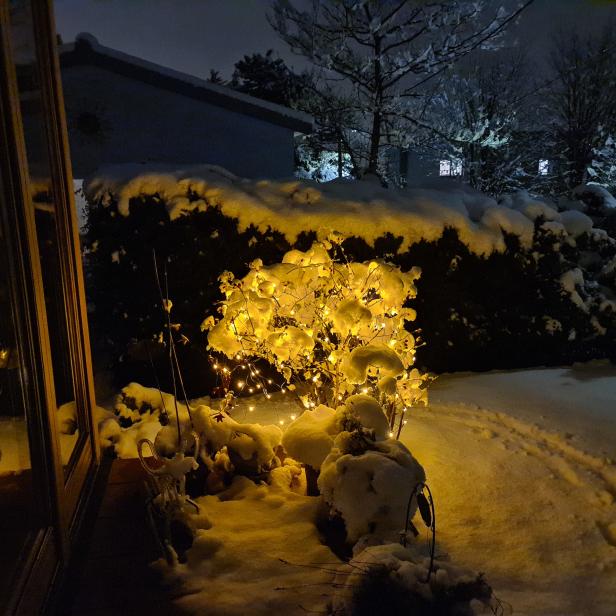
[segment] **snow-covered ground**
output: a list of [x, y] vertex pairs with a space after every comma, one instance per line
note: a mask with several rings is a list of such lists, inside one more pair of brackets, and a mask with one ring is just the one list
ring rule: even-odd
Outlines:
[[448, 553], [455, 563], [485, 572], [500, 599], [513, 605], [514, 613], [538, 615], [614, 615], [616, 605], [616, 367], [599, 363], [570, 368], [444, 376], [433, 385], [430, 408], [413, 412], [401, 438], [424, 466], [435, 497], [438, 520], [438, 551]]
[[[512, 607], [509, 613], [539, 616], [613, 616], [616, 608], [616, 381], [616, 367], [602, 362], [575, 367], [441, 376], [432, 387], [430, 407], [413, 410], [401, 438], [424, 467], [435, 498], [437, 522], [437, 555], [448, 555], [455, 564], [484, 572], [499, 599]], [[239, 500], [230, 494], [222, 501], [217, 497], [203, 497], [197, 541], [187, 564], [177, 571], [192, 593], [179, 600], [184, 607], [197, 611], [207, 604], [212, 614], [302, 613], [323, 608], [336, 590], [333, 584], [337, 558], [321, 545], [311, 522], [315, 514], [315, 499], [286, 492], [280, 494], [248, 484], [239, 488]], [[270, 402], [260, 398], [244, 399], [234, 416], [239, 420], [281, 424], [297, 412], [291, 399], [277, 395]]]

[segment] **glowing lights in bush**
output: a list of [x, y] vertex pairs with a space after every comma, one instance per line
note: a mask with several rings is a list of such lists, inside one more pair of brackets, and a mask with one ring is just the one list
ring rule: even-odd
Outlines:
[[[267, 266], [259, 259], [250, 264], [250, 271], [243, 279], [236, 279], [232, 273], [224, 272], [218, 280], [225, 299], [220, 307], [221, 319], [207, 318], [201, 328], [207, 331], [209, 348], [241, 363], [232, 368], [213, 365], [220, 375], [227, 376], [228, 386], [240, 392], [260, 393], [271, 399], [272, 385], [281, 391], [294, 390], [305, 409], [315, 408], [319, 403], [334, 407], [350, 395], [362, 392], [376, 397], [386, 410], [392, 432], [399, 432], [402, 426], [402, 409], [426, 401], [428, 378], [413, 367], [417, 339], [404, 326], [415, 319], [415, 313], [405, 303], [417, 294], [414, 283], [421, 273], [417, 267], [403, 273], [399, 267], [381, 260], [348, 263], [338, 242], [315, 242], [307, 252], [292, 250], [284, 255], [282, 262]], [[261, 376], [253, 361], [265, 360], [283, 376], [284, 385], [275, 385], [272, 379]], [[242, 371], [241, 379], [233, 374], [238, 370]], [[335, 260], [330, 253], [338, 254]]]

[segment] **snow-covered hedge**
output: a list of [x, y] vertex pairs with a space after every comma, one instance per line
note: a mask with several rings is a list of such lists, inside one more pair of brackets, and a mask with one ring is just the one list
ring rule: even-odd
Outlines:
[[86, 240], [88, 293], [91, 307], [95, 343], [106, 348], [130, 368], [120, 379], [152, 380], [149, 356], [156, 362], [161, 349], [153, 342], [164, 326], [152, 265], [152, 250], [167, 267], [169, 295], [174, 300], [174, 316], [187, 343], [180, 349], [191, 396], [209, 390], [204, 334], [199, 330], [204, 318], [215, 313], [220, 296], [218, 277], [224, 269], [240, 277], [248, 273], [248, 264], [258, 259], [266, 265], [278, 262], [292, 248], [307, 250], [318, 237], [325, 238], [336, 232], [347, 238], [342, 244], [345, 258], [359, 262], [382, 257], [407, 271], [417, 265], [422, 271], [411, 307], [417, 311], [416, 325], [428, 345], [417, 350], [417, 364], [435, 371], [515, 367], [564, 363], [607, 355], [614, 350], [616, 243], [573, 203], [564, 213], [521, 192], [500, 202], [459, 186], [408, 190], [386, 189], [374, 182], [335, 181], [323, 185], [301, 180], [282, 182], [241, 180], [218, 168], [206, 167], [170, 172], [127, 167], [102, 173], [85, 184], [90, 214]]

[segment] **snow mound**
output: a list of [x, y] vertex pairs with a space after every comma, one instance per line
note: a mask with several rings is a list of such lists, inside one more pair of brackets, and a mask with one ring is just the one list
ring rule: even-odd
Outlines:
[[320, 405], [313, 410], [307, 410], [287, 427], [282, 438], [282, 445], [290, 456], [316, 469], [320, 468], [322, 463], [330, 452], [334, 442], [334, 437], [337, 433], [336, 424], [336, 411], [323, 405]]
[[503, 231], [518, 234], [524, 246], [529, 246], [532, 238], [532, 222], [540, 215], [549, 220], [560, 220], [560, 215], [548, 205], [524, 193], [504, 198], [499, 205], [489, 197], [463, 186], [441, 184], [433, 188], [385, 188], [373, 181], [336, 180], [325, 183], [303, 180], [272, 181], [268, 180], [253, 181], [239, 178], [219, 167], [208, 165], [176, 169], [163, 166], [121, 165], [106, 167], [84, 183], [84, 192], [91, 203], [107, 205], [116, 199], [119, 215], [130, 216], [131, 199], [156, 196], [164, 203], [171, 221], [191, 211], [201, 211], [213, 207], [219, 208], [227, 216], [237, 219], [240, 232], [253, 225], [262, 232], [272, 229], [281, 231], [291, 243], [305, 230], [314, 230], [320, 238], [326, 238], [333, 230], [347, 236], [359, 237], [371, 244], [378, 238], [390, 233], [402, 235], [401, 251], [422, 240], [430, 242], [439, 239], [447, 227], [456, 229], [461, 240], [474, 254], [483, 255], [505, 250]]
[[364, 346], [357, 347], [348, 355], [344, 357], [341, 363], [341, 371], [346, 376], [350, 383], [357, 384], [361, 384], [365, 382], [370, 372], [377, 372], [384, 376], [389, 376], [393, 377], [398, 376], [404, 371], [405, 367], [399, 356], [395, 351], [384, 344], [378, 343], [371, 343]]
[[[175, 415], [177, 407], [182, 438], [190, 441], [193, 429], [199, 436], [203, 451], [212, 456], [203, 455], [202, 459], [211, 470], [217, 467], [230, 472], [239, 466], [244, 471], [257, 473], [280, 464], [275, 453], [281, 442], [282, 432], [278, 426], [243, 423], [238, 422], [223, 410], [215, 410], [204, 404], [191, 404], [190, 410], [170, 394], [135, 383], [131, 383], [121, 390], [115, 405], [116, 417], [105, 417], [105, 438], [113, 444], [117, 455], [122, 458], [137, 458], [137, 443], [142, 439], [147, 439], [154, 443], [160, 455], [173, 455], [177, 447], [177, 425]], [[121, 427], [122, 419], [128, 420], [131, 424]]]
[[368, 613], [372, 607], [374, 613], [421, 614], [435, 613], [444, 614], [465, 614], [469, 616], [488, 612], [485, 608], [490, 606], [492, 591], [482, 576], [439, 560], [434, 563], [433, 572], [429, 577], [430, 558], [419, 556], [413, 549], [405, 548], [398, 544], [385, 544], [368, 547], [353, 557], [349, 564], [351, 570], [339, 575], [340, 586], [333, 599], [334, 614], [343, 614]]
[[389, 430], [389, 423], [379, 403], [373, 398], [367, 395], [360, 394], [348, 397], [343, 405], [334, 410], [324, 405], [320, 405], [313, 410], [307, 410], [289, 424], [282, 437], [282, 444], [285, 450], [289, 455], [303, 463], [309, 465], [318, 470], [334, 445], [335, 437], [343, 430], [349, 419], [360, 424], [373, 433], [376, 440], [383, 440], [388, 438]]
[[616, 198], [603, 186], [599, 184], [590, 183], [576, 187], [572, 194], [579, 199], [589, 208], [597, 212], [606, 213], [609, 209], [616, 208]]
[[569, 235], [575, 238], [585, 233], [591, 233], [593, 226], [593, 221], [583, 213], [575, 210], [572, 210], [561, 213], [561, 221]]
[[[329, 506], [332, 513], [341, 515], [345, 523], [347, 539], [350, 543], [356, 543], [363, 535], [372, 534], [382, 537], [392, 533], [396, 534], [404, 528], [406, 509], [410, 493], [419, 482], [425, 481], [425, 472], [406, 447], [397, 440], [391, 439], [372, 444], [366, 449], [366, 443], [357, 442], [362, 438], [358, 433], [342, 432], [335, 438], [334, 447], [322, 464], [318, 484], [322, 497]], [[357, 455], [358, 448], [364, 450]]]
[[513, 209], [521, 213], [529, 219], [533, 221], [539, 217], [547, 221], [559, 220], [559, 215], [555, 208], [544, 202], [532, 196], [526, 190], [521, 190], [514, 193], [504, 195], [499, 201], [500, 205]]
[[348, 397], [343, 407], [340, 407], [339, 412], [346, 412], [352, 415], [360, 422], [363, 427], [373, 431], [374, 435], [377, 440], [383, 440], [387, 438], [390, 430], [388, 421], [379, 403], [369, 395], [361, 394]]

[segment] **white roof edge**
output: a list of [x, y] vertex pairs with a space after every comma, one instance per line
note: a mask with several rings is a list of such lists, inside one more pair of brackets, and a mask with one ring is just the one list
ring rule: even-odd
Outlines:
[[231, 88], [210, 83], [205, 80], [189, 74], [169, 68], [112, 48], [101, 45], [96, 37], [89, 33], [79, 33], [73, 42], [61, 45], [59, 49], [59, 54], [74, 51], [76, 42], [80, 40], [87, 42], [96, 53], [129, 63], [134, 65], [189, 84], [236, 100], [274, 112], [286, 117], [310, 124], [314, 123], [313, 117], [305, 113], [274, 103], [267, 101], [236, 91]]

